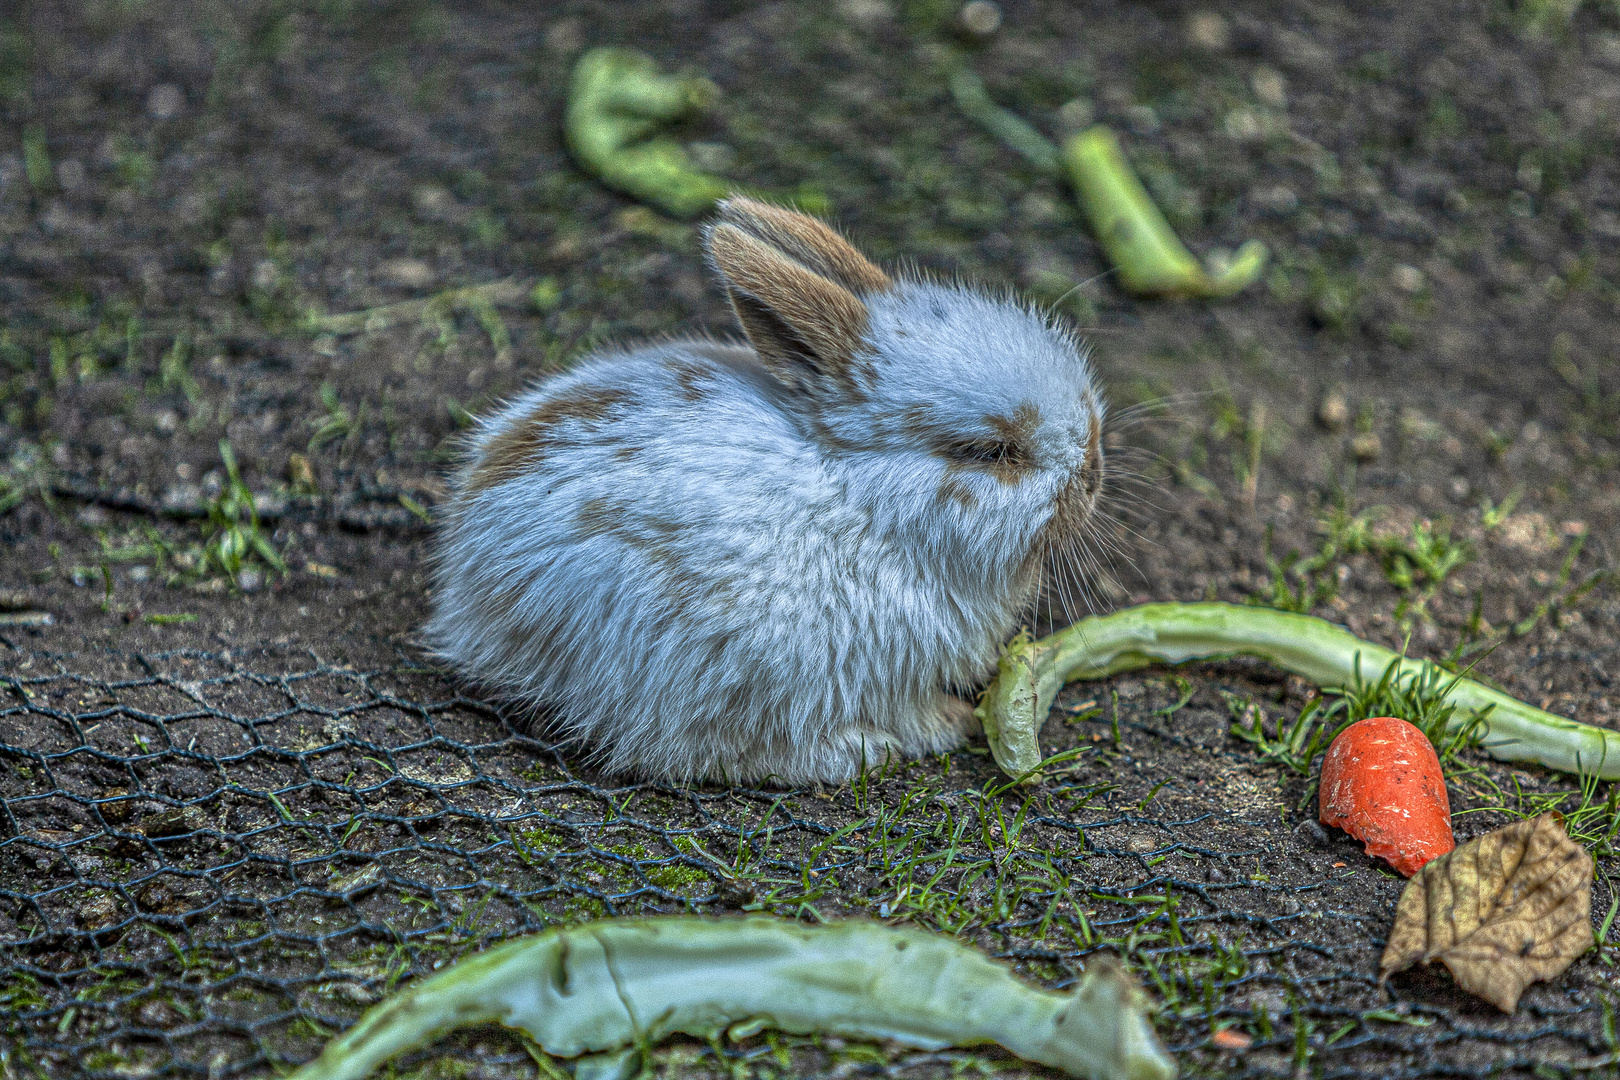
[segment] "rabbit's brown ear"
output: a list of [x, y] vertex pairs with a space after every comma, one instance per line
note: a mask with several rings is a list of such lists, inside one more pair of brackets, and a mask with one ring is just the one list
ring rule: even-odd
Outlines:
[[719, 206], [720, 221], [735, 226], [763, 241], [812, 271], [839, 284], [857, 294], [885, 291], [892, 287], [892, 280], [829, 226], [812, 217], [744, 197], [732, 197]]
[[769, 243], [724, 220], [711, 228], [707, 237], [709, 254], [724, 280], [739, 321], [764, 364], [785, 385], [812, 392], [851, 386], [855, 358], [862, 349], [869, 323], [868, 309], [854, 293], [838, 282], [816, 272]]

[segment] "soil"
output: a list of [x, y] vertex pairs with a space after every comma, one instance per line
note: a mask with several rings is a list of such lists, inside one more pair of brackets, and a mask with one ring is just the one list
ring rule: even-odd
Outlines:
[[[0, 11], [0, 696], [0, 942], [14, 971], [0, 988], [8, 1072], [249, 1075], [303, 1059], [399, 977], [495, 935], [590, 915], [682, 910], [903, 918], [988, 948], [1047, 985], [1067, 985], [1107, 939], [1169, 1003], [1159, 1027], [1188, 1075], [1568, 1075], [1613, 1053], [1611, 957], [1594, 950], [1504, 1018], [1428, 971], [1376, 985], [1376, 963], [1402, 882], [1341, 834], [1317, 828], [1305, 781], [1230, 734], [1233, 701], [1290, 720], [1312, 689], [1257, 662], [1153, 670], [1068, 689], [1045, 730], [1044, 749], [1091, 748], [1034, 789], [1002, 791], [984, 748], [886, 770], [853, 788], [781, 794], [624, 783], [531, 733], [425, 658], [415, 635], [430, 609], [431, 525], [467, 418], [604, 341], [732, 327], [700, 255], [697, 230], [606, 189], [571, 162], [559, 134], [570, 68], [587, 47], [628, 45], [720, 85], [719, 105], [676, 130], [701, 163], [751, 189], [825, 208], [875, 258], [1033, 294], [1085, 330], [1113, 407], [1113, 571], [1088, 582], [1093, 610], [1150, 600], [1278, 600], [1274, 573], [1325, 549], [1324, 520], [1365, 513], [1373, 541], [1328, 553], [1303, 604], [1378, 643], [1440, 660], [1473, 642], [1478, 673], [1532, 704], [1597, 725], [1617, 726], [1620, 605], [1612, 577], [1620, 516], [1620, 370], [1611, 329], [1620, 310], [1620, 10], [1558, 3], [1126, 5], [1007, 1], [999, 31], [970, 41], [935, 0], [841, 0], [836, 4], [85, 0]], [[970, 63], [997, 100], [1057, 139], [1098, 121], [1112, 125], [1182, 237], [1201, 254], [1260, 237], [1273, 253], [1265, 282], [1219, 304], [1143, 301], [1118, 290], [1068, 191], [960, 115], [945, 86], [951, 63]], [[774, 1037], [732, 1044], [672, 1043], [650, 1059], [667, 1075], [1009, 1072], [1028, 1068], [1007, 1056]], [[1464, 752], [1450, 792], [1460, 840], [1552, 800], [1572, 779]], [[491, 1028], [411, 1066], [436, 1075], [531, 1075], [551, 1068]], [[944, 877], [958, 908], [923, 905], [888, 844], [909, 836], [913, 851], [970, 851], [981, 876]], [[330, 320], [482, 284], [494, 299]], [[1617, 859], [1600, 847], [1593, 915], [1606, 929]], [[1467, 556], [1425, 578], [1412, 550]], [[224, 443], [259, 517], [235, 508]], [[246, 549], [217, 554], [232, 520]]]

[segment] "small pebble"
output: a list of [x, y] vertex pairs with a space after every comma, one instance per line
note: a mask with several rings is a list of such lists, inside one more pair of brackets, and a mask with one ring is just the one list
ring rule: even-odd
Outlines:
[[693, 165], [705, 172], [724, 173], [730, 170], [736, 163], [736, 151], [727, 143], [712, 141], [698, 141], [687, 144], [686, 148]]
[[1237, 108], [1227, 113], [1223, 120], [1223, 127], [1227, 134], [1234, 139], [1243, 142], [1251, 141], [1261, 138], [1265, 132], [1265, 128], [1260, 119], [1252, 110], [1245, 108]]
[[70, 195], [82, 191], [86, 186], [88, 181], [86, 167], [77, 159], [70, 158], [62, 161], [57, 165], [56, 172], [57, 181], [62, 190]]
[[152, 88], [147, 97], [146, 108], [148, 115], [157, 120], [169, 120], [178, 116], [184, 103], [182, 88], [172, 83], [162, 83]]
[[226, 295], [233, 287], [233, 276], [234, 270], [232, 260], [226, 258], [209, 270], [207, 278], [208, 289], [215, 295]]
[[1255, 69], [1250, 78], [1250, 84], [1256, 98], [1261, 104], [1274, 109], [1283, 109], [1287, 102], [1285, 80], [1279, 72], [1268, 66], [1260, 66]]
[[1377, 434], [1372, 432], [1357, 434], [1351, 441], [1351, 449], [1354, 456], [1358, 461], [1365, 462], [1375, 460], [1381, 455], [1381, 440]]
[[244, 592], [252, 593], [258, 590], [263, 585], [263, 575], [257, 571], [244, 569], [237, 574], [237, 585]]
[[1426, 283], [1424, 274], [1415, 267], [1405, 264], [1399, 264], [1391, 270], [1391, 281], [1395, 288], [1404, 293], [1411, 294], [1416, 294], [1422, 291]]
[[1185, 36], [1188, 43], [1194, 47], [1209, 52], [1221, 52], [1229, 47], [1231, 40], [1231, 32], [1227, 20], [1215, 11], [1202, 10], [1193, 13], [1188, 17], [1185, 27]]
[[137, 1011], [137, 1016], [146, 1026], [157, 1028], [173, 1023], [173, 1016], [171, 1008], [164, 1002], [157, 1000], [151, 1000], [144, 1005]]
[[1293, 213], [1298, 208], [1299, 200], [1295, 192], [1287, 186], [1279, 184], [1262, 189], [1258, 189], [1250, 195], [1250, 200], [1257, 209], [1281, 216], [1286, 216]]
[[421, 259], [409, 258], [398, 258], [385, 261], [378, 266], [379, 274], [393, 284], [408, 288], [418, 289], [426, 287], [432, 284], [436, 276], [431, 266]]
[[1074, 98], [1060, 106], [1057, 113], [1058, 122], [1065, 131], [1071, 134], [1077, 134], [1095, 124], [1096, 114], [1095, 107], [1088, 98]]
[[161, 498], [161, 505], [165, 510], [175, 512], [191, 511], [197, 509], [203, 501], [203, 491], [197, 484], [182, 482], [168, 486]]
[[545, 32], [544, 38], [547, 48], [555, 52], [565, 54], [576, 52], [584, 47], [586, 38], [584, 21], [576, 17], [568, 17], [560, 20], [550, 25]]
[[414, 207], [423, 217], [434, 220], [444, 220], [454, 216], [459, 208], [455, 198], [448, 189], [438, 185], [425, 184], [412, 189], [411, 198]]
[[1521, 187], [1531, 193], [1540, 193], [1544, 178], [1544, 170], [1540, 162], [1528, 156], [1519, 164], [1515, 177]]
[[1402, 410], [1397, 421], [1397, 428], [1403, 437], [1409, 439], [1432, 439], [1437, 438], [1438, 425], [1429, 419], [1419, 410], [1409, 407]]
[[1620, 70], [1620, 37], [1612, 33], [1595, 33], [1587, 39], [1590, 57], [1595, 63], [1613, 70]]
[[1331, 843], [1331, 837], [1323, 826], [1314, 820], [1306, 817], [1294, 831], [1307, 841], [1319, 847], [1328, 847]]
[[1347, 402], [1343, 394], [1336, 389], [1325, 396], [1319, 406], [1316, 416], [1322, 425], [1330, 430], [1340, 430], [1349, 422], [1349, 411]]
[[1145, 136], [1156, 134], [1161, 128], [1161, 123], [1154, 109], [1150, 106], [1143, 104], [1131, 105], [1125, 112], [1125, 117], [1127, 125], [1134, 134]]
[[895, 13], [891, 5], [884, 0], [841, 0], [839, 8], [845, 16], [858, 23], [869, 25], [894, 19]]
[[957, 20], [962, 30], [974, 37], [983, 39], [991, 36], [1002, 26], [1003, 14], [999, 5], [989, 0], [971, 0], [960, 9]]

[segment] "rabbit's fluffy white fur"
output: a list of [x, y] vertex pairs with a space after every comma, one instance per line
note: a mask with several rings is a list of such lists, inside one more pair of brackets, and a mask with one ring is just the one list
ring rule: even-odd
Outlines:
[[890, 278], [818, 221], [749, 200], [730, 200], [707, 235], [710, 258], [727, 287], [751, 345], [692, 338], [597, 354], [519, 396], [477, 426], [440, 542], [430, 639], [438, 653], [496, 692], [549, 711], [611, 770], [678, 779], [841, 781], [871, 763], [949, 750], [977, 729], [962, 693], [986, 676], [1039, 586], [1047, 555], [1084, 527], [1100, 481], [1101, 403], [1081, 345], [1035, 310], [959, 286]]

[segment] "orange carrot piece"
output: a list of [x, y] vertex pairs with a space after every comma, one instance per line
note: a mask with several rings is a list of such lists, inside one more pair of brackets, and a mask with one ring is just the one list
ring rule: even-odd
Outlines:
[[1338, 828], [1363, 841], [1367, 854], [1383, 859], [1408, 878], [1430, 860], [1454, 849], [1448, 796], [1441, 767], [1432, 744], [1418, 728], [1401, 718], [1383, 717], [1365, 719], [1350, 726], [1335, 739], [1324, 758], [1320, 786], [1320, 822]]

